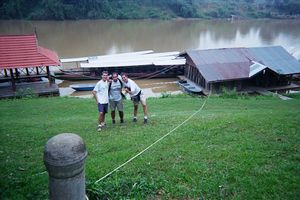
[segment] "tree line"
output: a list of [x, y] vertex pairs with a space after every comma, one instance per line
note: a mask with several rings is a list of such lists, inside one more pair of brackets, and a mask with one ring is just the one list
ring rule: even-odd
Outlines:
[[300, 16], [300, 0], [0, 0], [0, 19], [17, 19], [40, 20], [66, 20], [89, 19], [160, 19], [183, 18], [228, 18], [235, 15], [247, 18], [268, 18], [284, 16]]

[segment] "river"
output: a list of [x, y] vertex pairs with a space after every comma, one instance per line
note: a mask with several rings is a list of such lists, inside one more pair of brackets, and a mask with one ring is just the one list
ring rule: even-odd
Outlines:
[[[300, 20], [275, 20], [244, 20], [240, 21], [220, 20], [169, 20], [165, 21], [161, 20], [91, 20], [69, 21], [29, 21], [7, 20], [0, 20], [0, 34], [31, 34], [36, 31], [38, 38], [39, 45], [48, 48], [57, 52], [60, 58], [78, 57], [120, 53], [133, 51], [152, 50], [156, 52], [173, 51], [183, 51], [193, 49], [226, 48], [229, 47], [249, 47], [277, 45], [281, 45], [296, 58], [300, 60]], [[163, 91], [175, 92], [175, 79], [169, 80], [160, 79], [153, 81], [146, 80], [144, 85], [142, 81], [139, 83], [146, 86], [145, 90], [151, 90], [150, 96], [154, 96]], [[61, 88], [65, 88], [71, 83], [65, 82], [59, 85]], [[155, 85], [166, 83], [166, 88]], [[63, 94], [71, 94], [75, 95], [77, 94], [70, 91]]]

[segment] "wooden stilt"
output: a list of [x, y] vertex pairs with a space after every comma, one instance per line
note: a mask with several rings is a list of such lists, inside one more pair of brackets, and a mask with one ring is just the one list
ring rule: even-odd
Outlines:
[[47, 76], [47, 77], [49, 81], [50, 86], [52, 83], [53, 85], [53, 79], [51, 77], [49, 66], [46, 66]]
[[30, 75], [29, 72], [28, 68], [24, 68], [26, 69], [26, 73], [28, 77]]
[[16, 85], [14, 76], [13, 69], [10, 69], [11, 80], [12, 84], [12, 89], [15, 93], [16, 89]]

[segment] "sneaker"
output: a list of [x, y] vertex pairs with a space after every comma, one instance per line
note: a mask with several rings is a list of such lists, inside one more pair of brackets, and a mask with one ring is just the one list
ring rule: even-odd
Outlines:
[[123, 118], [122, 120], [121, 118], [120, 123], [123, 124], [124, 122]]
[[137, 118], [133, 118], [133, 122], [137, 122]]
[[112, 120], [112, 124], [115, 124], [117, 122], [114, 120]]
[[147, 124], [148, 123], [148, 119], [144, 118], [144, 124]]

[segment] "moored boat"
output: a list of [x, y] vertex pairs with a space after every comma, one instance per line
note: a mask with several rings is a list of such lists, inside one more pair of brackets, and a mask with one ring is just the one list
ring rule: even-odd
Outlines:
[[94, 89], [95, 85], [96, 84], [74, 84], [69, 86], [71, 87], [71, 88], [77, 91], [92, 91]]
[[151, 50], [146, 51], [133, 52], [110, 55], [97, 56], [87, 57], [73, 58], [69, 58], [61, 59], [61, 63], [75, 64], [77, 67], [59, 72], [54, 74], [55, 78], [59, 79], [68, 80], [84, 80], [101, 79], [102, 71], [107, 71], [110, 73], [115, 72], [120, 73], [124, 72], [128, 74], [131, 78], [137, 79], [142, 78], [151, 78], [174, 77], [178, 75], [182, 75], [184, 71], [184, 66], [186, 62], [185, 58], [180, 57], [178, 52], [171, 52], [155, 53]]
[[203, 93], [203, 89], [202, 88], [198, 86], [194, 83], [188, 80], [182, 80], [178, 81], [179, 86], [186, 92], [190, 94], [201, 94]]

